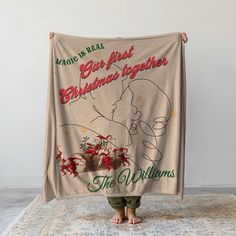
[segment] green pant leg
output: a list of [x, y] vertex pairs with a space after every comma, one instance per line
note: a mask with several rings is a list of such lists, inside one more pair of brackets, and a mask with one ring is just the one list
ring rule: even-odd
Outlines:
[[123, 208], [126, 206], [126, 202], [124, 198], [125, 197], [107, 197], [107, 199], [112, 208], [116, 209]]
[[139, 200], [141, 200], [141, 196], [125, 196], [124, 198], [126, 202], [126, 207], [131, 208], [137, 208], [141, 205], [141, 201]]

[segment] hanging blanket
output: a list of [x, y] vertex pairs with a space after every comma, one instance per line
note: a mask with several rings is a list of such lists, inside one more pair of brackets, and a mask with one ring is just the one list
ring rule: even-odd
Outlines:
[[113, 197], [124, 196], [140, 196], [146, 193], [155, 193], [175, 195], [183, 200], [184, 183], [186, 103], [186, 88], [184, 43], [179, 32], [139, 37], [98, 38], [75, 36], [56, 33], [50, 41], [50, 53], [45, 142], [45, 150], [43, 180], [43, 194], [44, 202], [49, 202], [54, 198], [59, 199], [90, 195], [100, 195]]

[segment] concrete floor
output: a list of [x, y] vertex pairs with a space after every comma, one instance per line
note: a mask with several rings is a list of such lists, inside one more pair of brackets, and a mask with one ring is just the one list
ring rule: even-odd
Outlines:
[[[36, 195], [41, 194], [42, 190], [39, 188], [24, 188], [26, 189], [18, 188], [0, 188], [0, 232], [1, 234], [4, 230], [14, 219], [35, 197]], [[232, 194], [236, 195], [236, 188], [234, 187], [186, 187], [185, 190], [184, 195], [199, 194], [219, 193]], [[152, 194], [148, 194], [146, 195], [150, 195]]]

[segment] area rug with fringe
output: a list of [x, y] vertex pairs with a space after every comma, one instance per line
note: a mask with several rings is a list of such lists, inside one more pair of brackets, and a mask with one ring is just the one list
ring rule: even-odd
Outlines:
[[236, 197], [232, 194], [204, 194], [200, 195], [185, 195], [184, 200], [179, 199], [174, 196], [158, 195], [143, 195], [140, 207], [136, 210], [137, 216], [141, 217], [142, 222], [138, 224], [129, 224], [127, 219], [121, 224], [116, 224], [109, 221], [115, 212], [109, 205], [107, 199], [103, 196], [87, 196], [68, 198], [61, 200], [54, 199], [48, 203], [43, 202], [42, 195], [38, 195], [18, 216], [7, 228], [2, 235], [20, 236], [49, 235], [72, 235], [76, 236], [85, 235], [133, 235], [137, 236], [150, 235], [199, 235], [224, 235], [231, 236], [236, 235]]

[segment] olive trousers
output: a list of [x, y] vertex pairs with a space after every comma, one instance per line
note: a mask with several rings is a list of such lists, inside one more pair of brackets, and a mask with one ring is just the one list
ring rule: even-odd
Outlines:
[[107, 197], [107, 199], [109, 203], [112, 208], [117, 209], [126, 207], [131, 208], [138, 208], [141, 204], [141, 196], [125, 196], [123, 197]]

